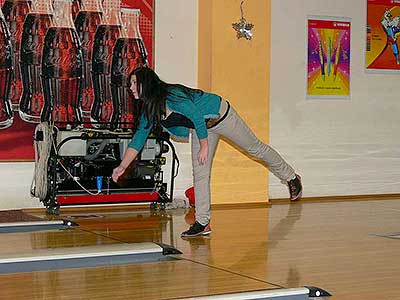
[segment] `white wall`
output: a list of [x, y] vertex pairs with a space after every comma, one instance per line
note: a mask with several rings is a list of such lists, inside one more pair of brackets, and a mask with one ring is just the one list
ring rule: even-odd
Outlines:
[[27, 208], [42, 207], [40, 202], [38, 199], [30, 197], [30, 188], [33, 176], [34, 168], [34, 164], [30, 162], [19, 162], [17, 163], [0, 163], [0, 210], [5, 209], [12, 209]]
[[[296, 0], [272, 0], [271, 99], [271, 125], [270, 142], [296, 169], [303, 176], [304, 196], [352, 195], [400, 193], [400, 125], [399, 118], [400, 106], [398, 90], [400, 75], [365, 74], [364, 54], [366, 26], [366, 0]], [[351, 41], [351, 100], [305, 99], [306, 69], [306, 15], [314, 15], [348, 17], [352, 18]], [[270, 198], [278, 198], [287, 197], [287, 190], [271, 175], [270, 188]]]
[[[155, 0], [155, 69], [161, 79], [171, 83], [179, 83], [193, 87], [197, 87], [198, 39], [198, 0]], [[190, 143], [175, 143], [174, 143], [180, 162], [179, 174], [175, 181], [174, 197], [184, 197], [184, 191], [192, 185], [192, 176]], [[166, 168], [166, 176], [170, 177], [170, 166]]]
[[[169, 82], [177, 82], [191, 86], [196, 86], [197, 82], [197, 18], [198, 14], [197, 0], [155, 0], [155, 68], [161, 78]], [[0, 163], [0, 189], [1, 193], [0, 200], [0, 210], [7, 209], [32, 208], [43, 207], [41, 203], [35, 198], [30, 197], [30, 189], [33, 173], [34, 163], [20, 163]], [[189, 144], [184, 144], [180, 143], [176, 145], [176, 149], [181, 162], [181, 166], [179, 170], [179, 175], [175, 183], [175, 196], [180, 197], [184, 197], [184, 192], [192, 183], [192, 176]], [[166, 180], [170, 175], [170, 166], [166, 166]], [[167, 156], [169, 164], [171, 162], [170, 157]]]

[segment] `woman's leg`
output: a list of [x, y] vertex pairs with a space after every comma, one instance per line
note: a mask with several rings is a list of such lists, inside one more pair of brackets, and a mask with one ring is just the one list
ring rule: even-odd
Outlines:
[[252, 131], [231, 106], [230, 111], [225, 119], [215, 127], [209, 130], [210, 131], [224, 136], [240, 147], [253, 157], [260, 159], [267, 164], [271, 172], [281, 180], [286, 182], [294, 178], [295, 172], [293, 169], [273, 148], [259, 140]]
[[216, 148], [219, 138], [218, 134], [209, 132], [208, 137], [208, 146], [209, 146], [207, 163], [203, 165], [200, 165], [197, 159], [197, 153], [199, 152], [200, 146], [199, 140], [195, 131], [193, 131], [192, 136], [192, 144], [191, 148], [193, 172], [194, 186], [195, 199], [196, 221], [205, 226], [209, 223], [210, 219], [210, 179], [212, 162]]

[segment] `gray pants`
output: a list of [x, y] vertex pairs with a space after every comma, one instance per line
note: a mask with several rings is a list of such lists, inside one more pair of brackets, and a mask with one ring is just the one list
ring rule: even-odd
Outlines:
[[262, 160], [268, 166], [270, 171], [281, 180], [286, 182], [294, 177], [295, 173], [292, 167], [286, 163], [278, 153], [268, 145], [260, 141], [231, 106], [230, 111], [224, 120], [214, 127], [208, 129], [208, 146], [209, 144], [208, 160], [206, 164], [200, 165], [197, 159], [197, 154], [200, 148], [200, 144], [196, 133], [193, 130], [192, 137], [192, 160], [195, 198], [196, 216], [196, 221], [203, 225], [207, 225], [210, 220], [210, 179], [212, 162], [218, 141], [221, 135], [225, 137], [241, 148], [253, 157]]

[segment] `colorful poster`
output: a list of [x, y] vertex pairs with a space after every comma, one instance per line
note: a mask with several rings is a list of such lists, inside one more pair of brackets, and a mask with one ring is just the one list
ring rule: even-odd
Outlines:
[[399, 43], [398, 39], [400, 36], [400, 0], [368, 0], [367, 5], [367, 20], [366, 55], [366, 66], [367, 70], [388, 71], [396, 71], [400, 70]]
[[351, 25], [350, 21], [342, 18], [328, 18], [310, 17], [308, 20], [308, 49], [307, 72], [307, 98], [350, 98], [350, 33]]

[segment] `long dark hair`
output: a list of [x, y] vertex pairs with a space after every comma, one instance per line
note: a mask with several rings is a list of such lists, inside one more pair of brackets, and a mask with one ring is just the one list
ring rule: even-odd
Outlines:
[[[153, 118], [154, 125], [160, 125], [162, 119], [166, 113], [166, 99], [169, 94], [174, 94], [172, 87], [181, 91], [185, 94], [186, 98], [192, 99], [196, 93], [202, 93], [202, 91], [190, 88], [180, 84], [172, 84], [162, 81], [156, 73], [151, 69], [147, 67], [139, 67], [131, 72], [128, 79], [129, 85], [134, 74], [136, 77], [136, 82], [139, 99], [137, 103], [137, 110], [139, 115], [144, 114], [149, 126], [149, 121]], [[175, 100], [178, 97], [174, 97]]]

